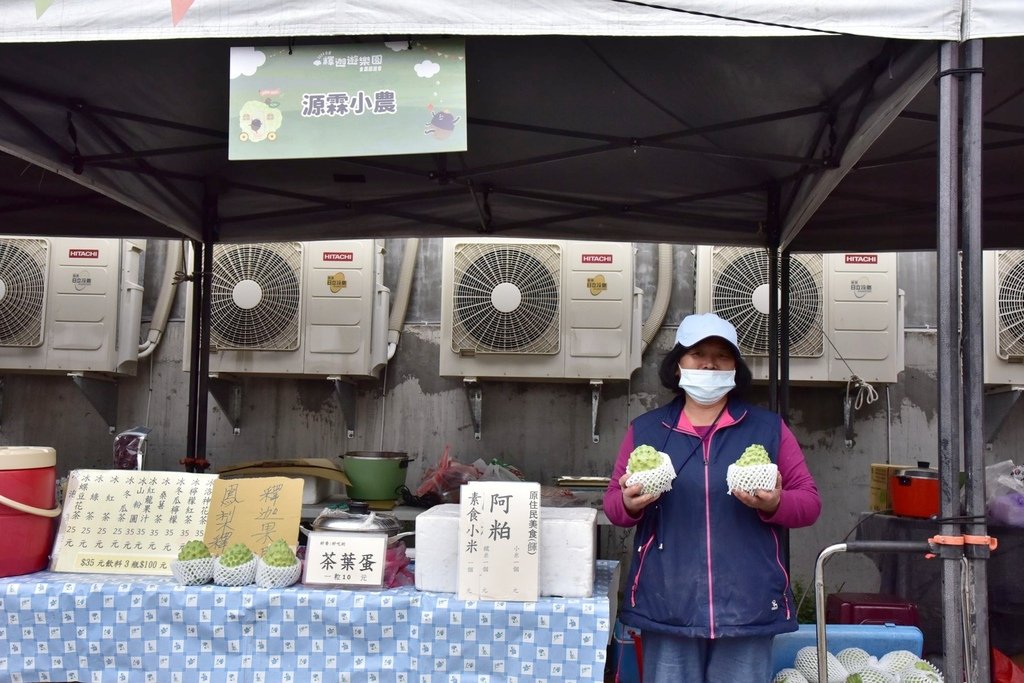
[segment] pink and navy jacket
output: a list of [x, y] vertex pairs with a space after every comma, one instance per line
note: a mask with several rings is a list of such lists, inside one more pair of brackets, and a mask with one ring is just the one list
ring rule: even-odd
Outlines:
[[[732, 400], [713, 427], [692, 427], [682, 410], [682, 396], [635, 419], [622, 442], [610, 483], [604, 497], [604, 510], [612, 524], [625, 527], [636, 526], [630, 572], [619, 616], [623, 624], [679, 636], [709, 638], [772, 635], [797, 629], [796, 611], [783, 556], [781, 529], [808, 526], [817, 519], [822, 503], [795, 438], [776, 413]], [[780, 470], [782, 489], [779, 508], [771, 515], [749, 508], [727, 493], [726, 470], [751, 444], [763, 445]], [[644, 443], [669, 454], [678, 473], [670, 489], [634, 519], [624, 508], [619, 482], [633, 448]]]

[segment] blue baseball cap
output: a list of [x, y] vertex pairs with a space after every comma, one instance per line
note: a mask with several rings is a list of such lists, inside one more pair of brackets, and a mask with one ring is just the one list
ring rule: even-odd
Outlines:
[[715, 337], [720, 338], [730, 345], [737, 359], [743, 357], [739, 350], [736, 328], [729, 322], [713, 313], [687, 315], [682, 321], [677, 331], [676, 342], [687, 348], [692, 347], [708, 338]]

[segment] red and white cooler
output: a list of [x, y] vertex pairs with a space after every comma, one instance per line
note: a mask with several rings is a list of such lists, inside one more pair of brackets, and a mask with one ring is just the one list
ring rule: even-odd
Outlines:
[[61, 507], [56, 498], [56, 452], [51, 447], [0, 447], [0, 535], [8, 551], [0, 555], [0, 578], [36, 572], [46, 568], [53, 543], [54, 519], [60, 515]]

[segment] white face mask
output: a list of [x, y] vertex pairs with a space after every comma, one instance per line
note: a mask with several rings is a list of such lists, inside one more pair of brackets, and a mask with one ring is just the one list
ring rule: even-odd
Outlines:
[[688, 397], [697, 403], [703, 405], [713, 405], [725, 396], [735, 387], [735, 370], [723, 371], [696, 369], [686, 369], [680, 368], [679, 387], [684, 390]]

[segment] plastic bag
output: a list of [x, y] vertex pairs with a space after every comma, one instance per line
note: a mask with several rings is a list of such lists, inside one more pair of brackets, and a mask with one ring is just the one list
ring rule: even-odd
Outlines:
[[1024, 669], [1017, 665], [1005, 654], [996, 648], [991, 648], [991, 670], [993, 683], [1024, 683]]
[[113, 465], [114, 469], [131, 470], [143, 470], [146, 449], [146, 439], [151, 429], [144, 426], [137, 426], [120, 433], [114, 438], [113, 447]]
[[399, 542], [387, 548], [383, 583], [386, 588], [414, 585], [415, 581], [414, 575], [410, 567], [411, 561], [406, 552], [405, 543]]
[[502, 464], [495, 460], [488, 463], [481, 459], [477, 459], [473, 464], [474, 468], [480, 472], [480, 481], [510, 481], [515, 482], [524, 480], [522, 476], [507, 465]]
[[993, 523], [1024, 528], [1024, 494], [1012, 492], [990, 498], [986, 508], [987, 518]]
[[1013, 461], [1006, 460], [987, 467], [985, 472], [987, 496], [986, 505], [986, 513], [991, 522], [1013, 526], [1024, 527], [1024, 468], [1014, 465]]
[[462, 464], [450, 457], [450, 447], [446, 447], [436, 467], [427, 469], [416, 492], [416, 496], [422, 498], [438, 498], [437, 502], [459, 502], [460, 487], [465, 483], [479, 479], [481, 474], [474, 466]]

